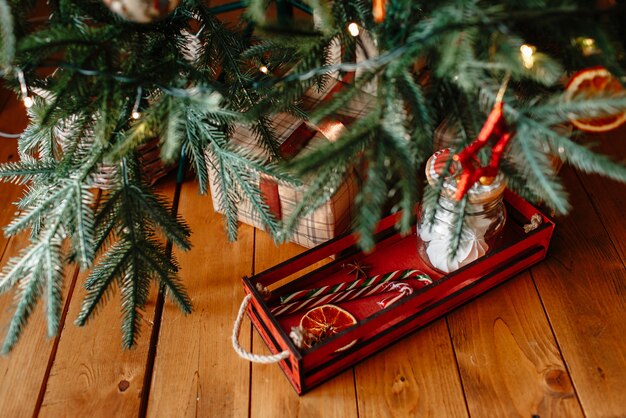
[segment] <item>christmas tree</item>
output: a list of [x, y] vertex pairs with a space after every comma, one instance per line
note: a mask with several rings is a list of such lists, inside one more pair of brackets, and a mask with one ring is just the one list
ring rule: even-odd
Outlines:
[[[132, 347], [138, 334], [141, 315], [153, 281], [185, 312], [191, 312], [190, 298], [177, 278], [178, 266], [162, 237], [183, 250], [190, 250], [189, 229], [182, 218], [172, 215], [171, 204], [150, 186], [150, 172], [141, 156], [146, 147], [158, 143], [162, 161], [192, 167], [202, 193], [208, 192], [209, 169], [217, 171], [222, 192], [216, 197], [224, 211], [226, 230], [232, 240], [237, 234], [237, 200], [247, 198], [277, 242], [287, 239], [296, 218], [308, 215], [328, 198], [354, 166], [365, 167], [365, 177], [356, 201], [359, 213], [353, 223], [365, 249], [374, 246], [373, 229], [387, 210], [403, 212], [397, 228], [406, 232], [414, 222], [413, 207], [423, 197], [423, 205], [436, 206], [442, 184], [425, 194], [418, 174], [433, 151], [433, 135], [442, 121], [453, 131], [452, 151], [459, 152], [478, 135], [495, 103], [501, 104], [502, 118], [514, 134], [502, 152], [486, 146], [475, 154], [484, 165], [495, 156], [510, 189], [563, 215], [570, 210], [566, 193], [556, 175], [555, 158], [581, 169], [626, 182], [626, 167], [592, 151], [578, 129], [599, 130], [624, 121], [626, 98], [621, 87], [625, 68], [624, 5], [611, 2], [458, 0], [427, 2], [407, 0], [285, 1], [252, 0], [238, 25], [224, 23], [217, 14], [230, 6], [212, 8], [201, 1], [58, 0], [49, 2], [49, 20], [40, 23], [29, 18], [36, 1], [0, 0], [0, 74], [27, 106], [31, 124], [19, 138], [20, 162], [0, 164], [0, 179], [27, 184], [15, 218], [4, 230], [9, 236], [28, 231], [31, 243], [5, 266], [0, 277], [0, 292], [15, 288], [19, 298], [2, 350], [7, 353], [15, 345], [37, 302], [45, 299], [50, 336], [58, 332], [65, 264], [74, 263], [91, 272], [84, 285], [89, 290], [76, 324], [85, 324], [116, 286], [122, 295], [124, 347]], [[288, 162], [282, 162], [272, 117], [285, 111], [316, 124], [374, 84], [374, 106], [335, 142]], [[257, 179], [259, 173], [296, 185], [304, 178], [313, 179], [292, 218], [279, 222], [263, 199]], [[307, 113], [300, 107], [302, 95], [310, 88], [322, 88], [335, 76], [358, 71], [358, 76], [329, 101]], [[245, 125], [272, 158], [264, 160], [229, 141], [234, 127]], [[576, 71], [587, 69], [605, 82], [579, 93], [563, 85]], [[459, 195], [457, 224], [449, 248], [453, 254], [463, 232], [466, 197]], [[373, 41], [378, 52], [356, 62], [357, 53], [363, 54], [365, 37]], [[293, 7], [315, 14], [315, 20], [293, 12]], [[340, 50], [340, 63], [332, 57]], [[562, 128], [574, 121], [574, 129]]]

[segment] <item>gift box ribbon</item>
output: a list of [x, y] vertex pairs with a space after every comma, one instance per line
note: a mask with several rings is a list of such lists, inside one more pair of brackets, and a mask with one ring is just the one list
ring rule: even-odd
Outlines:
[[[354, 121], [354, 118], [341, 115], [333, 115], [333, 119], [329, 118], [322, 120], [319, 124], [315, 125], [309, 122], [302, 122], [287, 139], [280, 145], [279, 150], [282, 157], [286, 159], [291, 159], [300, 153], [316, 135], [319, 132], [332, 143], [340, 137], [345, 127]], [[282, 219], [282, 212], [280, 198], [278, 188], [278, 184], [272, 177], [265, 175], [260, 175], [259, 186], [262, 197], [269, 208], [270, 212], [278, 219]], [[333, 98], [337, 93], [343, 89], [347, 81], [351, 81], [351, 77], [345, 77], [333, 87], [321, 102], [327, 102]]]
[[[281, 145], [279, 149], [281, 156], [286, 159], [294, 158], [309, 142], [316, 134], [316, 130], [309, 128], [305, 123], [301, 123], [295, 130]], [[259, 186], [262, 197], [269, 208], [270, 212], [278, 219], [282, 219], [282, 215], [280, 199], [278, 189], [278, 184], [272, 177], [265, 175], [260, 175]]]

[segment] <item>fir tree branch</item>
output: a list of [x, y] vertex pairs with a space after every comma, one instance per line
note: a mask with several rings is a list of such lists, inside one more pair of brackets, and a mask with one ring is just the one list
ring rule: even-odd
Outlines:
[[36, 179], [48, 177], [54, 173], [56, 167], [52, 163], [36, 161], [21, 161], [19, 162], [12, 162], [0, 164], [0, 181], [10, 182], [17, 184], [26, 184]]
[[317, 173], [308, 180], [302, 194], [298, 199], [292, 213], [284, 222], [282, 232], [279, 236], [281, 243], [289, 240], [298, 225], [299, 221], [313, 213], [330, 199], [350, 174], [351, 169], [346, 167], [337, 167], [333, 170], [325, 170]]
[[247, 59], [251, 59], [257, 57], [263, 57], [267, 54], [276, 55], [280, 53], [285, 59], [278, 60], [278, 62], [283, 63], [287, 61], [296, 61], [298, 57], [303, 44], [307, 40], [309, 44], [313, 41], [308, 37], [297, 37], [297, 39], [290, 38], [284, 39], [270, 39], [262, 40], [260, 43], [252, 45], [242, 53], [242, 58]]
[[88, 188], [77, 181], [73, 182], [74, 191], [73, 195], [74, 201], [72, 213], [74, 215], [70, 218], [74, 220], [74, 224], [70, 229], [72, 233], [72, 240], [79, 256], [79, 265], [84, 269], [89, 268], [95, 256], [94, 235], [95, 228], [94, 217], [92, 206], [94, 203], [93, 197]]
[[112, 191], [106, 198], [96, 218], [104, 223], [98, 239], [98, 246], [115, 230], [117, 239], [93, 269], [85, 284], [88, 291], [76, 323], [80, 325], [84, 325], [111, 290], [116, 280], [119, 285], [122, 297], [122, 316], [123, 346], [128, 348], [135, 344], [139, 334], [141, 312], [147, 301], [151, 281], [158, 280], [166, 285], [171, 291], [175, 301], [185, 313], [191, 310], [189, 298], [175, 276], [179, 267], [172, 261], [164, 248], [158, 244], [154, 238], [156, 228], [160, 229], [173, 243], [185, 248], [191, 247], [188, 239], [189, 231], [180, 218], [172, 217], [166, 202], [139, 183], [137, 161], [124, 159], [121, 165], [119, 189]]
[[119, 220], [117, 215], [120, 211], [122, 192], [120, 188], [109, 193], [105, 193], [101, 196], [94, 222], [96, 226], [94, 250], [99, 253], [105, 244], [111, 237], [113, 231]]
[[27, 157], [37, 157], [41, 160], [48, 162], [56, 161], [59, 154], [60, 145], [55, 131], [56, 125], [49, 125], [44, 123], [46, 115], [50, 110], [43, 99], [36, 98], [32, 107], [27, 110], [28, 115], [33, 123], [29, 124], [23, 132], [18, 143], [18, 151], [23, 160]]
[[18, 54], [27, 54], [42, 53], [46, 55], [50, 55], [54, 52], [69, 45], [77, 45], [96, 46], [107, 42], [116, 37], [121, 35], [121, 28], [117, 27], [113, 25], [101, 27], [93, 27], [69, 25], [55, 25], [38, 31], [20, 40], [17, 45]]
[[240, 188], [243, 194], [250, 202], [253, 208], [260, 216], [262, 223], [268, 230], [273, 237], [278, 237], [280, 229], [278, 223], [278, 222], [263, 199], [258, 185], [258, 181], [249, 174], [244, 171], [238, 170], [232, 170], [231, 173], [232, 178], [236, 180], [237, 187]]
[[589, 97], [584, 97], [571, 100], [567, 100], [564, 95], [559, 95], [553, 99], [544, 104], [535, 105], [522, 111], [524, 115], [548, 126], [568, 122], [572, 120], [600, 118], [620, 114], [626, 110], [626, 94], [600, 94]]
[[522, 163], [520, 165], [523, 169], [526, 177], [532, 182], [529, 185], [535, 194], [541, 197], [549, 207], [562, 214], [568, 213], [570, 206], [567, 197], [561, 184], [556, 181], [550, 162], [542, 150], [537, 148], [540, 142], [536, 136], [528, 129], [523, 125], [518, 125], [517, 133], [514, 144], [519, 144], [519, 153], [515, 153], [516, 157], [521, 159]]
[[164, 120], [165, 125], [162, 129], [161, 144], [161, 157], [166, 162], [172, 162], [179, 156], [181, 147], [184, 142], [184, 127], [182, 119], [181, 110], [177, 107], [172, 106], [167, 113], [167, 115]]
[[[233, 82], [233, 88], [230, 92], [233, 98], [237, 100], [244, 109], [248, 109], [254, 106], [259, 100], [256, 91], [252, 87], [250, 77], [241, 70], [242, 63], [240, 57], [245, 48], [239, 37], [211, 15], [205, 7], [199, 7], [199, 14], [208, 30], [204, 33], [210, 33], [210, 38], [203, 38], [203, 55], [212, 52], [214, 45], [220, 52], [224, 69], [228, 71]], [[261, 145], [276, 158], [280, 158], [279, 146], [272, 128], [268, 120], [260, 117], [254, 128]]]
[[0, 277], [0, 291], [7, 291], [7, 285], [12, 285], [19, 280], [27, 281], [22, 287], [21, 296], [11, 322], [3, 347], [5, 353], [11, 350], [19, 338], [38, 300], [45, 285], [48, 299], [48, 335], [55, 335], [58, 329], [62, 299], [61, 289], [63, 277], [62, 273], [60, 249], [61, 243], [65, 237], [65, 233], [61, 229], [62, 220], [57, 218], [52, 224], [46, 227], [33, 243], [17, 257], [11, 259]]
[[106, 293], [117, 277], [121, 275], [124, 269], [131, 250], [131, 244], [127, 241], [119, 241], [113, 244], [97, 265], [93, 268], [84, 285], [87, 291], [87, 294], [82, 304], [81, 310], [75, 322], [79, 326], [83, 326], [92, 315]]
[[189, 158], [195, 170], [201, 194], [207, 194], [209, 177], [206, 157], [206, 146], [210, 140], [217, 141], [225, 141], [224, 133], [209, 124], [202, 124], [201, 120], [192, 112], [188, 111], [185, 116], [186, 126], [186, 131], [185, 141], [182, 146], [186, 156]]
[[375, 247], [375, 241], [373, 236], [373, 232], [382, 215], [383, 206], [387, 200], [387, 196], [386, 192], [387, 188], [385, 180], [387, 170], [386, 169], [384, 149], [380, 142], [372, 144], [374, 145], [366, 151], [368, 163], [367, 174], [361, 190], [357, 196], [356, 203], [359, 209], [356, 221], [355, 230], [360, 236], [359, 244], [366, 252]]
[[5, 235], [10, 236], [17, 235], [45, 213], [53, 208], [66, 197], [71, 197], [73, 190], [72, 185], [68, 182], [61, 182], [55, 189], [50, 190], [45, 199], [45, 200], [38, 202], [38, 205], [25, 210], [13, 219], [11, 223], [5, 227]]
[[22, 288], [16, 310], [11, 321], [7, 334], [2, 347], [2, 353], [7, 354], [13, 349], [25, 327], [34, 309], [42, 291], [41, 282], [32, 274], [24, 278], [24, 284]]
[[248, 0], [247, 9], [246, 7], [245, 15], [253, 22], [259, 24], [263, 24], [266, 19], [266, 10], [269, 4], [269, 0]]
[[338, 140], [295, 159], [288, 163], [288, 167], [301, 174], [313, 172], [321, 167], [344, 166], [350, 163], [353, 156], [367, 147], [373, 138], [371, 132], [379, 125], [381, 118], [381, 112], [378, 108], [373, 110], [362, 118], [356, 121], [350, 127]]
[[479, 69], [483, 69], [489, 71], [497, 71], [510, 74], [513, 80], [525, 80], [529, 79], [547, 86], [555, 85], [564, 72], [562, 65], [542, 52], [536, 51], [533, 55], [533, 62], [529, 69], [525, 64], [520, 53], [520, 48], [525, 42], [521, 37], [507, 33], [498, 32], [493, 35], [493, 41], [495, 52], [489, 63], [479, 61], [466, 63], [466, 65]]
[[417, 200], [417, 177], [413, 175], [404, 177], [405, 173], [417, 172], [417, 167], [413, 164], [413, 160], [410, 149], [408, 148], [409, 144], [405, 137], [409, 134], [402, 130], [400, 124], [392, 124], [384, 122], [380, 131], [381, 135], [385, 140], [385, 155], [393, 161], [393, 165], [396, 169], [399, 175], [397, 185], [402, 191], [399, 205], [402, 211], [402, 215], [399, 222], [400, 229], [403, 233], [409, 231], [413, 218], [414, 207]]
[[353, 85], [347, 85], [338, 93], [334, 95], [332, 99], [327, 104], [317, 107], [311, 114], [309, 118], [313, 124], [317, 124], [325, 118], [336, 113], [343, 108], [344, 108], [354, 99], [360, 95], [367, 95], [368, 93], [364, 92], [363, 88], [372, 81], [377, 74], [374, 72], [367, 72], [357, 79]]
[[418, 140], [422, 141], [426, 138], [430, 139], [434, 130], [432, 111], [429, 109], [427, 99], [424, 94], [422, 87], [415, 82], [412, 75], [407, 70], [397, 79], [397, 91], [411, 107], [413, 120], [415, 121], [414, 126], [415, 131], [421, 133]]
[[57, 334], [58, 330], [62, 307], [62, 295], [63, 269], [61, 265], [61, 261], [60, 242], [55, 242], [48, 246], [46, 251], [43, 256], [41, 261], [42, 265], [41, 271], [45, 277], [46, 289], [48, 336], [52, 337]]
[[455, 259], [466, 232], [467, 225], [466, 224], [466, 213], [468, 201], [468, 195], [466, 194], [458, 203], [455, 208], [450, 228], [450, 240], [448, 248], [448, 259], [451, 260]]
[[257, 157], [251, 150], [233, 147], [232, 148], [218, 146], [217, 143], [210, 149], [226, 161], [227, 161], [229, 166], [238, 168], [251, 170], [274, 178], [280, 182], [296, 186], [301, 184], [300, 180], [289, 173], [278, 164], [274, 162], [266, 162]]
[[570, 139], [543, 125], [528, 121], [540, 134], [545, 135], [552, 150], [561, 150], [561, 155], [564, 161], [585, 172], [590, 173], [595, 173], [626, 183], [626, 166], [622, 163], [617, 163], [606, 156], [595, 152], [583, 145], [575, 143]]
[[[584, 172], [600, 174], [626, 183], [626, 166], [615, 162], [603, 155], [595, 153], [585, 146], [576, 143], [566, 136], [559, 133], [550, 126], [547, 126], [543, 123], [554, 123], [574, 115], [582, 117], [587, 116], [597, 117], [603, 115], [614, 114], [626, 107], [626, 100], [620, 96], [614, 96], [594, 98], [587, 98], [566, 103], [561, 96], [545, 105], [520, 110], [505, 102], [504, 113], [521, 128], [523, 132], [532, 133], [536, 136], [536, 142], [547, 141], [552, 150], [562, 150], [561, 154], [565, 161]], [[495, 100], [495, 95], [491, 89], [485, 88], [481, 92], [491, 100]], [[568, 208], [570, 206], [562, 203], [560, 209]], [[534, 168], [538, 169], [539, 165], [533, 161]], [[562, 190], [562, 186], [555, 186]], [[543, 164], [550, 164], [544, 161]], [[553, 197], [556, 193], [551, 193]]]
[[131, 252], [130, 257], [132, 260], [128, 265], [126, 270], [121, 278], [120, 283], [122, 302], [122, 344], [124, 348], [128, 349], [134, 346], [139, 336], [140, 328], [140, 324], [142, 317], [140, 309], [139, 292], [139, 288], [140, 282], [144, 280], [139, 273], [139, 265], [140, 261], [136, 259], [136, 252]]
[[134, 184], [127, 188], [134, 205], [141, 207], [144, 212], [148, 214], [152, 222], [160, 228], [164, 235], [180, 248], [184, 250], [188, 250], [192, 247], [189, 238], [191, 232], [189, 226], [179, 217], [174, 218], [171, 214], [171, 209], [168, 202], [161, 196], [155, 194], [145, 188]]
[[11, 257], [4, 267], [1, 275], [0, 276], [0, 293], [5, 293], [19, 281], [22, 277], [26, 276], [28, 271], [31, 266], [32, 261], [39, 257], [43, 243], [41, 242], [35, 242], [20, 251], [19, 255], [15, 257]]
[[192, 303], [186, 291], [176, 276], [178, 270], [178, 266], [167, 258], [161, 256], [167, 251], [155, 243], [145, 243], [148, 244], [139, 251], [145, 261], [153, 270], [157, 275], [160, 282], [165, 288], [169, 297], [180, 309], [185, 314], [189, 314], [192, 310]]
[[[448, 158], [443, 168], [435, 186], [433, 187], [426, 186], [423, 196], [422, 203], [424, 210], [424, 217], [426, 218], [426, 222], [421, 222], [423, 224], [429, 225], [429, 232], [432, 232], [432, 227], [435, 225], [437, 212], [440, 206], [440, 201], [447, 177], [449, 176], [453, 162], [453, 158]], [[455, 154], [457, 149], [453, 147], [449, 150], [451, 156]]]
[[226, 222], [226, 230], [230, 241], [234, 241], [237, 239], [238, 227], [238, 213], [237, 202], [239, 198], [236, 191], [230, 172], [227, 168], [223, 159], [219, 154], [214, 152], [215, 147], [211, 147], [209, 150], [211, 157], [209, 161], [217, 177], [219, 184], [219, 190], [213, 190], [214, 196], [218, 202], [219, 208], [215, 208], [223, 211]]
[[336, 25], [333, 14], [334, 9], [329, 3], [322, 0], [308, 0], [309, 5], [313, 8], [313, 13], [317, 15], [318, 29], [322, 31], [326, 35], [333, 34], [335, 30]]

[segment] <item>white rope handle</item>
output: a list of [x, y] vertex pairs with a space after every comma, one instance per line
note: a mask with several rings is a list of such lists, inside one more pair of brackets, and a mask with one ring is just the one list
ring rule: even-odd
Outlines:
[[253, 295], [248, 294], [244, 299], [239, 310], [233, 329], [232, 338], [232, 344], [234, 349], [240, 357], [252, 362], [266, 364], [276, 363], [289, 357], [290, 352], [286, 350], [274, 355], [266, 355], [268, 356], [252, 354], [239, 345], [238, 339], [243, 318], [246, 310]]

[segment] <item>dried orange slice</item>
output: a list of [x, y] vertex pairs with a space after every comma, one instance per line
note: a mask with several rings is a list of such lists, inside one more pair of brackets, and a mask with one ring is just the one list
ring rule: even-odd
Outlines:
[[[625, 90], [619, 80], [603, 67], [594, 67], [586, 69], [575, 74], [570, 81], [566, 89], [565, 97], [567, 101], [580, 96], [588, 98], [603, 92], [619, 92]], [[606, 132], [616, 128], [626, 122], [626, 112], [616, 114], [592, 119], [571, 119], [572, 124], [581, 130], [588, 132]]]
[[[351, 314], [345, 310], [335, 305], [327, 304], [309, 310], [302, 318], [300, 322], [300, 326], [306, 336], [305, 341], [305, 346], [310, 347], [323, 340], [341, 332], [357, 323], [356, 318]], [[350, 347], [356, 343], [356, 339], [352, 342], [336, 351], [341, 351]]]

